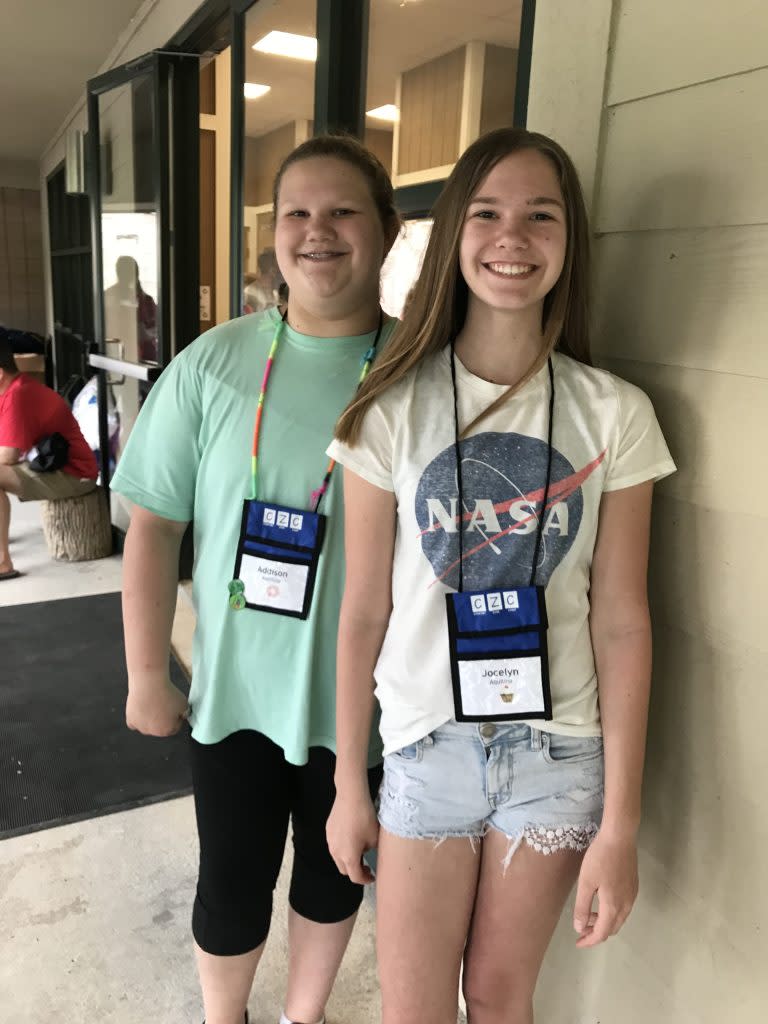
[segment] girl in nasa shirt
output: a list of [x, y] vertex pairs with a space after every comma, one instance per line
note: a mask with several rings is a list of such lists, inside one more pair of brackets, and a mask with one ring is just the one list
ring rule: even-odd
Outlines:
[[[650, 673], [650, 638], [646, 577], [652, 485], [675, 470], [648, 399], [636, 387], [590, 365], [587, 332], [588, 229], [580, 185], [568, 155], [551, 139], [519, 129], [502, 129], [477, 140], [459, 160], [435, 208], [434, 225], [422, 272], [402, 324], [338, 426], [331, 453], [345, 468], [347, 569], [338, 646], [336, 802], [328, 824], [329, 847], [340, 869], [358, 882], [372, 879], [360, 856], [377, 844], [379, 958], [385, 1021], [454, 1022], [461, 961], [469, 1018], [530, 1024], [536, 976], [566, 898], [578, 878], [574, 923], [579, 947], [593, 946], [620, 930], [638, 891], [636, 845]], [[376, 683], [386, 764], [378, 823], [366, 784], [366, 745]]]

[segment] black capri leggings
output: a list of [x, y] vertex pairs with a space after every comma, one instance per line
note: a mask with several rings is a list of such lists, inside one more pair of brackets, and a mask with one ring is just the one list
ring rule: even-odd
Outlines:
[[[201, 949], [216, 956], [239, 955], [254, 949], [266, 939], [271, 919], [273, 894], [283, 857], [289, 818], [293, 825], [294, 859], [289, 898], [291, 907], [302, 916], [317, 923], [340, 923], [358, 910], [364, 889], [339, 873], [327, 847], [325, 827], [335, 796], [334, 781], [335, 755], [323, 747], [312, 747], [306, 766], [288, 764], [281, 748], [259, 732], [248, 730], [232, 734], [217, 744], [205, 745], [191, 739], [193, 784], [200, 849], [199, 877], [192, 919], [193, 936]], [[381, 766], [368, 771], [371, 794], [375, 797], [383, 774]]]

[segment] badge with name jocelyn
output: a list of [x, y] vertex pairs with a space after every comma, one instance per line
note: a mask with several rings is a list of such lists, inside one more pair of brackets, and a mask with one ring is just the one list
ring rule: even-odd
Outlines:
[[326, 517], [318, 513], [251, 499], [245, 501], [235, 567], [235, 578], [229, 585], [231, 607], [235, 610], [250, 608], [305, 619], [309, 614], [325, 529]]
[[552, 718], [547, 651], [547, 617], [544, 588], [540, 585], [446, 594], [451, 668], [456, 721], [507, 721], [523, 719], [548, 719]]

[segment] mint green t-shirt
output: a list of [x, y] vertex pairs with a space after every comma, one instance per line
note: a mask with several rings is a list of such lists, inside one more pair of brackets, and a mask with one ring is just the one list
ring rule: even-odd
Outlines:
[[[337, 626], [344, 579], [342, 469], [335, 472], [320, 509], [328, 518], [311, 609], [306, 620], [249, 609], [231, 610], [227, 585], [233, 577], [244, 499], [250, 496], [251, 450], [256, 406], [268, 353], [281, 318], [275, 309], [242, 317], [212, 329], [175, 357], [152, 389], [138, 417], [111, 486], [129, 500], [164, 518], [194, 523], [193, 596], [197, 615], [190, 700], [193, 737], [201, 743], [212, 744], [241, 729], [256, 729], [281, 747], [289, 763], [306, 764], [309, 747], [322, 746], [335, 752], [335, 686]], [[286, 323], [273, 367], [263, 414], [259, 452], [259, 498], [306, 510], [311, 491], [321, 484], [328, 462], [325, 453], [339, 415], [355, 392], [363, 357], [376, 335], [323, 339], [296, 333]], [[373, 728], [369, 765], [380, 761], [379, 729]], [[394, 321], [385, 324], [378, 347], [382, 347]]]

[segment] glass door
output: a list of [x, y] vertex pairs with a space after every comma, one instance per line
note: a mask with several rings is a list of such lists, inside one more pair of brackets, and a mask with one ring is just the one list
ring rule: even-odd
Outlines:
[[[97, 352], [89, 360], [98, 372], [101, 482], [106, 488], [149, 389], [173, 356], [197, 335], [199, 324], [199, 246], [198, 55], [151, 53], [88, 82], [89, 138], [89, 182], [94, 274], [94, 325]], [[111, 497], [112, 521], [121, 530], [127, 526], [128, 511], [118, 496]]]

